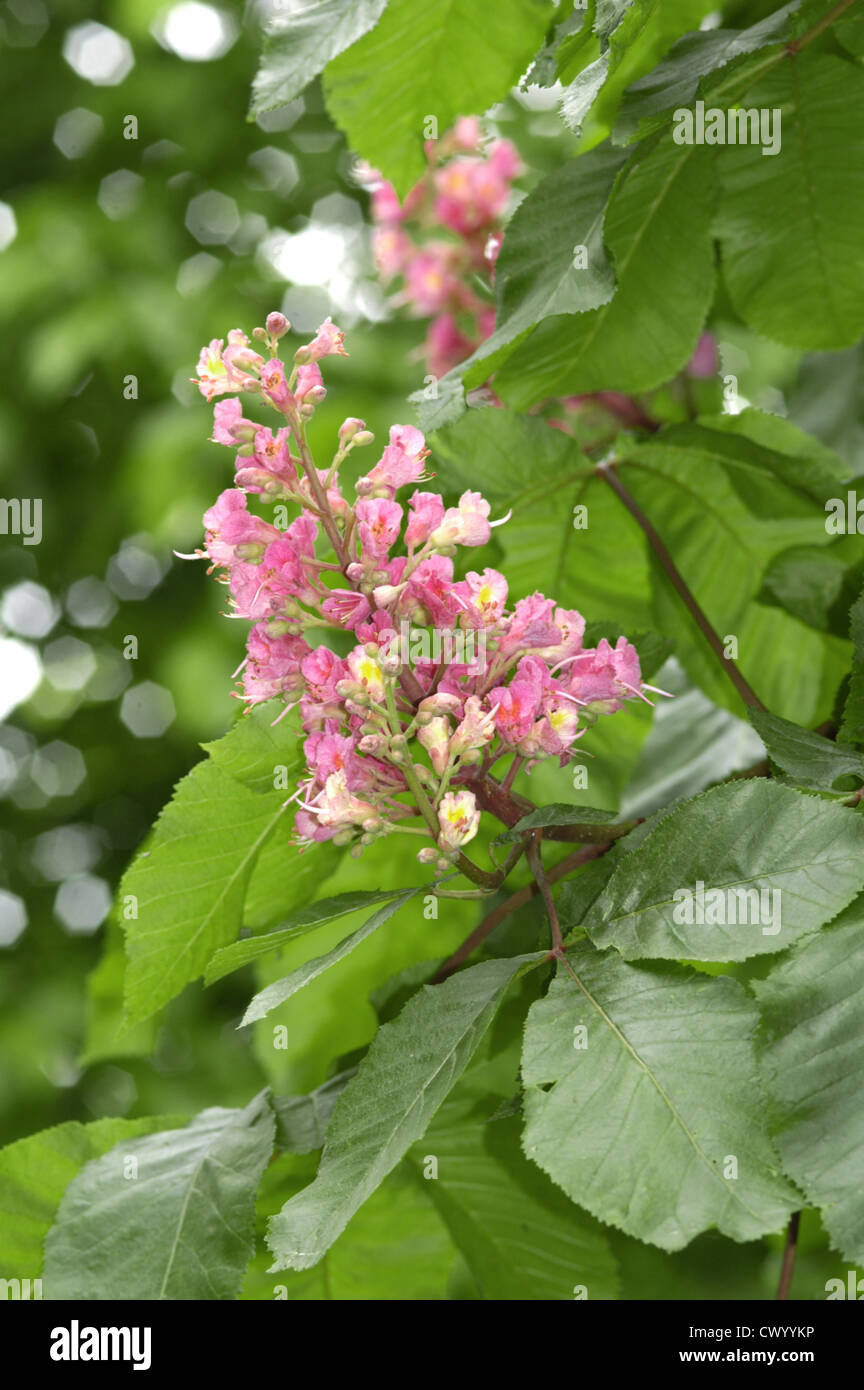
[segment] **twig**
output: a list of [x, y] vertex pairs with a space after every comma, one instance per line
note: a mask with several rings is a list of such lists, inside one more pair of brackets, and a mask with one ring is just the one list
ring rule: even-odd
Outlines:
[[543, 868], [541, 848], [540, 847], [542, 831], [537, 830], [528, 843], [526, 851], [528, 862], [543, 899], [550, 925], [553, 952], [557, 955], [563, 954], [563, 937], [555, 903], [551, 891], [550, 885]]
[[[514, 893], [508, 898], [490, 911], [450, 957], [442, 965], [431, 980], [433, 984], [441, 983], [463, 964], [494, 929], [510, 916], [538, 895], [540, 890], [536, 882], [532, 882]], [[585, 845], [545, 872], [549, 883], [555, 882], [573, 870], [605, 853], [612, 845]]]
[[787, 1299], [794, 1269], [796, 1254], [801, 1212], [797, 1211], [792, 1214], [788, 1224], [780, 1277], [775, 1300], [783, 1300]]
[[733, 662], [726, 655], [721, 640], [677, 568], [666, 546], [648, 518], [614, 471], [614, 461], [609, 463], [600, 462], [597, 466], [597, 471], [609, 485], [640, 526], [662, 566], [730, 680], [746, 705], [764, 712], [765, 707]]

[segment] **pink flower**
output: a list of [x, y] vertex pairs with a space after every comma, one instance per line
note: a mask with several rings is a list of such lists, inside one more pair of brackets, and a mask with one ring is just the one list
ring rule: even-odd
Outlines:
[[461, 235], [470, 236], [496, 220], [504, 212], [510, 197], [510, 174], [503, 172], [510, 164], [505, 151], [495, 162], [481, 158], [458, 158], [437, 171], [434, 176], [436, 195], [434, 204], [435, 214], [439, 221]]
[[482, 138], [482, 129], [479, 119], [475, 116], [462, 116], [457, 119], [449, 135], [449, 142], [455, 150], [469, 153], [475, 151], [480, 145]]
[[431, 322], [426, 336], [425, 349], [429, 371], [436, 377], [443, 377], [454, 367], [470, 356], [477, 344], [460, 331], [453, 313], [448, 312], [437, 315]]
[[438, 838], [438, 847], [445, 851], [458, 850], [473, 839], [479, 827], [480, 813], [477, 808], [475, 796], [469, 789], [446, 792], [441, 800], [438, 810], [438, 820], [440, 831]]
[[462, 624], [476, 629], [494, 626], [501, 620], [507, 599], [508, 591], [507, 581], [500, 572], [487, 568], [482, 573], [468, 572], [465, 579], [454, 585], [454, 593], [460, 603]]
[[309, 343], [300, 348], [295, 355], [295, 361], [303, 364], [317, 361], [326, 356], [333, 355], [348, 355], [343, 345], [345, 334], [328, 317], [320, 327], [314, 339]]
[[539, 593], [516, 602], [512, 619], [499, 647], [499, 655], [504, 657], [552, 646], [560, 640], [560, 633], [553, 619], [554, 603]]
[[219, 566], [230, 566], [238, 560], [260, 561], [268, 545], [282, 536], [280, 530], [259, 518], [248, 513], [245, 493], [238, 489], [229, 489], [222, 492], [214, 505], [204, 514], [203, 523], [206, 532], [205, 548], [213, 564]]
[[685, 369], [688, 375], [694, 378], [709, 378], [715, 375], [718, 369], [718, 355], [716, 339], [709, 331], [701, 334], [693, 354]]
[[373, 251], [378, 270], [385, 281], [390, 280], [396, 275], [402, 272], [411, 259], [413, 248], [411, 241], [403, 229], [399, 225], [387, 224], [375, 228], [373, 235]]
[[251, 705], [275, 698], [280, 695], [293, 693], [302, 688], [301, 661], [310, 649], [301, 637], [292, 635], [272, 636], [268, 633], [267, 623], [257, 623], [250, 631], [247, 641], [247, 659], [243, 674], [244, 699]]
[[440, 628], [452, 628], [455, 624], [459, 609], [453, 593], [453, 562], [447, 557], [435, 555], [422, 560], [414, 571], [396, 605], [397, 613], [424, 625], [431, 624]]
[[404, 537], [406, 548], [411, 552], [424, 543], [429, 536], [441, 522], [444, 516], [443, 502], [439, 494], [435, 493], [415, 491], [409, 502], [410, 514]]
[[296, 490], [299, 479], [296, 464], [290, 453], [290, 431], [286, 428], [279, 429], [275, 435], [269, 428], [256, 427], [254, 438], [254, 451], [250, 457], [238, 455], [235, 482], [246, 490], [276, 497], [289, 495]]
[[465, 701], [464, 716], [450, 742], [451, 752], [460, 756], [467, 752], [483, 749], [495, 737], [495, 714], [492, 710], [484, 712], [479, 697], [472, 695]]
[[320, 403], [326, 396], [326, 389], [323, 384], [322, 374], [316, 362], [299, 365], [294, 394], [298, 401], [314, 404]]
[[362, 556], [364, 560], [372, 562], [374, 568], [387, 558], [389, 550], [399, 537], [403, 512], [402, 508], [397, 502], [382, 498], [359, 499], [355, 508]]
[[385, 687], [383, 673], [380, 663], [376, 657], [370, 656], [364, 645], [353, 648], [346, 659], [351, 678], [362, 687], [363, 691], [376, 703], [382, 703], [385, 697]]
[[252, 442], [259, 427], [253, 422], [243, 417], [241, 402], [235, 398], [217, 401], [214, 407], [214, 428], [212, 437], [214, 441], [232, 447]]
[[406, 296], [414, 308], [422, 315], [434, 314], [451, 305], [460, 303], [466, 298], [462, 282], [452, 269], [453, 253], [450, 245], [446, 243], [429, 243], [424, 249], [413, 255], [405, 267]]
[[277, 409], [284, 411], [294, 406], [295, 399], [288, 387], [283, 364], [277, 359], [272, 359], [263, 365], [261, 372], [261, 386], [263, 394]]
[[368, 475], [357, 481], [357, 493], [362, 496], [379, 489], [387, 489], [391, 496], [402, 486], [419, 480], [424, 470], [424, 462], [430, 450], [426, 449], [424, 435], [413, 426], [393, 425], [389, 433], [389, 442], [384, 450], [381, 458]]
[[511, 142], [505, 139], [494, 141], [488, 153], [488, 166], [502, 179], [511, 180], [519, 176], [523, 168], [517, 149]]
[[478, 546], [488, 542], [490, 535], [490, 528], [488, 520], [491, 505], [478, 493], [467, 491], [461, 497], [457, 507], [447, 509], [441, 523], [432, 534], [430, 538], [432, 545], [441, 548], [456, 544], [468, 546]]
[[367, 618], [371, 610], [369, 602], [365, 595], [354, 590], [332, 589], [322, 604], [322, 611], [327, 618], [343, 627], [352, 628]]
[[639, 695], [641, 688], [641, 673], [638, 655], [635, 649], [624, 637], [620, 637], [613, 649], [606, 639], [601, 639], [595, 651], [586, 651], [577, 656], [570, 667], [569, 690], [582, 704], [595, 708], [596, 712], [609, 714], [621, 709], [625, 699]]
[[371, 194], [371, 208], [373, 219], [378, 223], [398, 222], [403, 215], [398, 196], [392, 184], [373, 173], [373, 177], [381, 179], [373, 188]]
[[539, 708], [539, 692], [537, 686], [532, 682], [515, 678], [508, 687], [498, 687], [489, 692], [489, 702], [499, 707], [495, 716], [495, 725], [500, 736], [507, 743], [514, 746], [520, 743], [531, 731]]
[[323, 789], [307, 809], [316, 817], [321, 827], [333, 831], [354, 826], [360, 826], [365, 820], [376, 817], [377, 813], [376, 807], [371, 802], [358, 798], [348, 789], [347, 778], [344, 769], [330, 774], [327, 778]]
[[256, 366], [262, 362], [261, 356], [248, 350], [248, 339], [238, 330], [230, 330], [228, 337], [229, 346], [223, 350], [223, 339], [214, 339], [201, 350], [197, 367], [198, 377], [193, 379], [208, 402], [215, 396], [246, 389], [252, 378], [243, 370], [243, 366]]

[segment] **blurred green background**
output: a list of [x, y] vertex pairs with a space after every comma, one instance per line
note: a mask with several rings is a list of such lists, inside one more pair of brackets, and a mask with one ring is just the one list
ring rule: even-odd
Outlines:
[[[149, 1057], [140, 1036], [112, 1045], [120, 977], [116, 952], [92, 978], [109, 933], [109, 907], [119, 876], [177, 781], [200, 756], [199, 743], [222, 733], [236, 714], [230, 676], [240, 659], [245, 631], [221, 617], [222, 593], [198, 565], [174, 557], [200, 544], [202, 512], [231, 480], [231, 454], [208, 441], [211, 414], [191, 381], [201, 344], [237, 325], [248, 331], [280, 306], [303, 336], [330, 313], [349, 334], [350, 358], [328, 362], [329, 399], [316, 413], [312, 438], [326, 448], [345, 415], [361, 415], [381, 439], [391, 423], [414, 418], [404, 398], [423, 383], [422, 325], [392, 320], [372, 269], [363, 193], [354, 180], [352, 157], [323, 109], [318, 88], [253, 124], [245, 116], [266, 5], [57, 0], [9, 0], [0, 6], [3, 79], [0, 143], [1, 496], [42, 499], [42, 541], [29, 547], [16, 535], [0, 536], [0, 961], [0, 1144], [64, 1120], [197, 1111], [210, 1104], [243, 1104], [265, 1080], [253, 1040], [234, 1028], [250, 992], [243, 976], [188, 991], [168, 1012]], [[744, 396], [772, 408], [781, 400], [798, 422], [843, 450], [855, 472], [863, 469], [859, 353], [810, 359], [754, 340], [717, 306], [728, 357]], [[708, 1236], [674, 1261], [635, 1242], [617, 1238], [626, 1296], [765, 1296], [777, 1274], [776, 1242], [742, 1248]], [[498, 114], [536, 173], [551, 167], [573, 144], [552, 111], [511, 99]], [[797, 1296], [819, 1297], [837, 1263], [807, 1218]], [[626, 773], [635, 767], [650, 721], [635, 717]], [[705, 698], [691, 691], [695, 721], [707, 739]], [[323, 1076], [295, 1067], [290, 1084], [313, 1084]], [[753, 750], [744, 738], [736, 755], [744, 766]], [[728, 743], [730, 717], [715, 710]], [[464, 934], [454, 918], [446, 939]]]

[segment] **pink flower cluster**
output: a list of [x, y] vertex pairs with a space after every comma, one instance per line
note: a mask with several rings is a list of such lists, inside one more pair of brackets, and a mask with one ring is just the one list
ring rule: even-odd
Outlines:
[[439, 377], [463, 360], [493, 331], [495, 312], [490, 300], [477, 294], [478, 279], [490, 279], [500, 244], [499, 224], [512, 195], [512, 182], [523, 170], [515, 147], [506, 139], [484, 144], [478, 119], [466, 116], [440, 140], [427, 142], [428, 171], [401, 205], [393, 187], [375, 171], [366, 169], [363, 176], [371, 191], [372, 216], [375, 222], [374, 247], [380, 274], [387, 283], [401, 276], [403, 285], [394, 302], [409, 306], [417, 316], [431, 318], [424, 351], [430, 372]]
[[[584, 617], [537, 593], [510, 603], [506, 576], [488, 567], [455, 577], [454, 558], [459, 549], [484, 546], [494, 525], [487, 500], [469, 489], [449, 508], [439, 494], [423, 489], [428, 452], [422, 434], [412, 426], [394, 425], [380, 459], [355, 482], [353, 500], [345, 496], [339, 470], [355, 449], [373, 441], [362, 420], [351, 417], [340, 426], [336, 451], [325, 469], [315, 466], [306, 438], [306, 422], [325, 393], [319, 361], [344, 350], [342, 333], [328, 320], [288, 367], [277, 355], [279, 340], [289, 329], [283, 315], [272, 313], [254, 335], [265, 350], [259, 353], [238, 329], [202, 350], [197, 384], [208, 401], [215, 399], [213, 439], [237, 450], [235, 482], [204, 515], [205, 553], [229, 592], [232, 615], [250, 623], [241, 694], [248, 706], [277, 699], [300, 711], [308, 771], [297, 793], [296, 829], [300, 840], [362, 844], [395, 830], [435, 838], [419, 857], [443, 870], [477, 832], [480, 814], [475, 789], [502, 757], [516, 758], [520, 767], [554, 755], [564, 764], [596, 717], [617, 712], [628, 698], [644, 697], [637, 652], [625, 639], [584, 648]], [[248, 495], [298, 508], [284, 530], [249, 510]], [[241, 392], [276, 411], [279, 423], [274, 429], [242, 414]], [[349, 632], [353, 644], [344, 657], [314, 638], [316, 630]], [[443, 656], [433, 645], [444, 636], [451, 649]], [[400, 824], [420, 814], [424, 829]]]

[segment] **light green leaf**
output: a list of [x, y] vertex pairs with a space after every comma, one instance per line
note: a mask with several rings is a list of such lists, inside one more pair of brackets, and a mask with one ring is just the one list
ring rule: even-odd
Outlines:
[[609, 302], [576, 317], [558, 316], [546, 320], [521, 343], [496, 376], [496, 389], [504, 400], [522, 409], [543, 398], [612, 389], [629, 392], [650, 390], [684, 367], [695, 346], [713, 295], [714, 259], [710, 232], [714, 179], [713, 150], [698, 146], [677, 146], [668, 138], [630, 164], [612, 194], [605, 215], [604, 238], [619, 287]]
[[256, 856], [285, 813], [280, 797], [266, 798], [245, 788], [207, 761], [198, 765], [180, 784], [157, 822], [153, 838], [129, 868], [120, 886], [121, 903], [133, 899], [138, 916], [125, 922], [127, 958], [126, 1003], [129, 1016], [137, 1021], [154, 1013], [201, 973], [214, 952], [234, 938], [240, 926], [244, 898]]
[[[206, 1109], [184, 1129], [168, 1130], [120, 1144], [102, 1157], [91, 1161], [69, 1185], [45, 1244], [45, 1294], [52, 1299], [99, 1300], [226, 1300], [238, 1297], [245, 1269], [253, 1252], [254, 1205], [258, 1181], [271, 1156], [275, 1122], [264, 1091], [243, 1110]], [[135, 1177], [130, 1174], [130, 1159], [136, 1160]]]
[[[200, 974], [215, 951], [233, 939], [240, 928], [246, 892], [257, 857], [285, 814], [286, 787], [291, 786], [302, 765], [302, 747], [292, 734], [269, 729], [268, 713], [260, 711], [238, 723], [226, 737], [210, 747], [210, 758], [197, 766], [180, 782], [171, 801], [162, 812], [149, 839], [121, 882], [119, 900], [123, 911], [127, 958], [126, 1004], [129, 1017], [137, 1021], [153, 1014]], [[273, 787], [276, 770], [280, 769], [281, 789]], [[290, 873], [291, 858], [286, 855], [286, 878]], [[126, 904], [131, 905], [135, 915], [127, 915]]]
[[756, 1044], [761, 1076], [772, 1106], [772, 1130], [786, 1170], [806, 1194], [808, 1204], [819, 1207], [833, 1246], [849, 1261], [864, 1264], [864, 1191], [860, 1177], [864, 1160], [864, 1113], [861, 1106], [861, 1038], [864, 1031], [864, 913], [859, 899], [835, 924], [798, 946], [774, 966], [767, 978], [753, 983], [762, 1018]]
[[329, 65], [323, 82], [328, 109], [357, 152], [385, 174], [403, 197], [425, 169], [423, 143], [432, 133], [426, 124], [431, 113], [437, 121], [437, 132], [442, 135], [459, 114], [484, 111], [503, 96], [527, 68], [542, 39], [553, 12], [548, 0], [497, 0], [492, 33], [485, 0], [429, 0], [420, 7], [412, 0], [391, 0], [377, 27]]
[[806, 729], [766, 712], [751, 710], [748, 717], [765, 744], [771, 762], [780, 772], [782, 779], [800, 787], [834, 793], [844, 797], [853, 787], [835, 792], [835, 784], [839, 778], [854, 777], [859, 784], [864, 780], [864, 754], [849, 745], [834, 742], [813, 731]]
[[623, 856], [605, 891], [594, 904], [584, 925], [598, 947], [615, 946], [626, 959], [655, 958], [721, 961], [740, 960], [786, 948], [799, 937], [816, 930], [839, 913], [864, 886], [864, 822], [854, 812], [763, 779], [747, 779], [721, 785], [675, 806], [630, 854]]
[[299, 94], [330, 60], [346, 49], [375, 25], [386, 7], [387, 0], [310, 0], [310, 2], [287, 13], [277, 12], [267, 27], [260, 66], [253, 83], [250, 113], [253, 117], [290, 101]]
[[354, 1214], [424, 1131], [471, 1058], [516, 973], [540, 957], [531, 956], [485, 962], [455, 975], [437, 987], [427, 986], [408, 1002], [397, 1019], [381, 1027], [353, 1081], [347, 1086], [334, 1109], [318, 1174], [313, 1183], [292, 1199], [270, 1223], [268, 1242], [275, 1257], [274, 1269], [311, 1267], [321, 1259]]
[[424, 889], [419, 885], [392, 898], [381, 907], [357, 930], [324, 955], [309, 960], [283, 978], [271, 983], [253, 997], [239, 1026], [243, 1027], [258, 1021], [282, 1004], [328, 969], [342, 960], [387, 921], [411, 898]]
[[106, 1153], [121, 1141], [133, 1141], [139, 1136], [184, 1123], [180, 1117], [173, 1116], [132, 1120], [109, 1118], [84, 1124], [70, 1121], [19, 1140], [0, 1151], [0, 1278], [39, 1278], [42, 1272], [43, 1242], [54, 1221], [62, 1196], [69, 1184], [89, 1161]]
[[808, 50], [787, 59], [747, 93], [742, 107], [782, 112], [782, 146], [778, 154], [765, 157], [759, 143], [724, 148], [720, 162], [722, 185], [718, 223], [726, 284], [737, 311], [757, 332], [802, 349], [832, 349], [853, 346], [864, 330], [864, 253], [859, 232], [864, 212], [864, 129], [858, 116], [864, 104], [864, 72], [848, 61]]
[[210, 984], [248, 963], [274, 950], [280, 949], [299, 937], [326, 923], [379, 902], [388, 901], [399, 895], [400, 889], [389, 890], [350, 892], [327, 898], [300, 908], [275, 928], [255, 936], [245, 938], [217, 951], [205, 969], [205, 984]]
[[677, 966], [628, 966], [613, 952], [600, 954], [587, 944], [575, 944], [567, 954], [579, 983], [561, 968], [546, 998], [532, 1005], [526, 1026], [523, 1066], [525, 1109], [524, 1151], [574, 1200], [605, 1222], [668, 1250], [677, 1250], [711, 1226], [740, 1242], [780, 1229], [800, 1199], [781, 1175], [766, 1130], [751, 1041], [759, 1015], [741, 986], [731, 979], [700, 976]]

